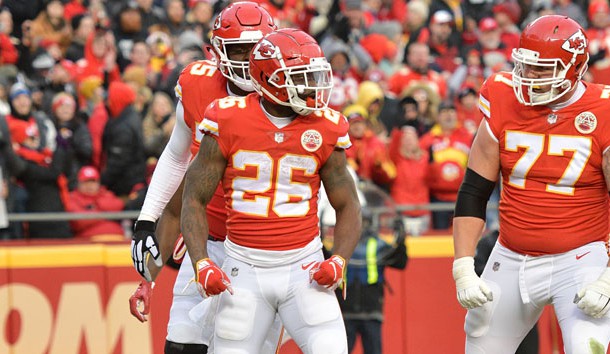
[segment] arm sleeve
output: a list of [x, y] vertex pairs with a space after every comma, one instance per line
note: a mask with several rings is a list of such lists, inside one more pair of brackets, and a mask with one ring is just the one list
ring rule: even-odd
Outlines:
[[176, 108], [176, 124], [172, 132], [169, 142], [160, 157], [152, 177], [144, 203], [138, 219], [143, 220], [156, 221], [161, 215], [163, 210], [179, 186], [185, 174], [191, 158], [190, 146], [191, 144], [191, 132], [184, 120], [184, 110], [181, 102], [179, 101]]

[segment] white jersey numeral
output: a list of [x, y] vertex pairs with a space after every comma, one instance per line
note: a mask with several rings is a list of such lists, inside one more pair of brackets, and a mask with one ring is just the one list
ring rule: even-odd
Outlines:
[[[305, 182], [298, 182], [296, 176], [302, 176], [306, 178], [314, 175], [318, 167], [316, 159], [310, 156], [302, 155], [286, 154], [277, 160], [277, 169], [275, 169], [275, 163], [272, 157], [266, 152], [248, 151], [239, 151], [232, 156], [233, 168], [240, 170], [246, 170], [246, 168], [256, 168], [256, 177], [237, 177], [233, 179], [231, 196], [232, 208], [237, 211], [255, 216], [267, 217], [271, 209], [280, 217], [297, 217], [306, 215], [310, 209], [309, 202], [313, 194], [310, 184]], [[265, 196], [269, 191], [273, 192], [272, 196]]]
[[[548, 150], [547, 154], [551, 156], [565, 156], [567, 152], [573, 152], [572, 157], [562, 175], [555, 184], [546, 184], [546, 191], [559, 194], [574, 195], [574, 186], [582, 174], [591, 155], [592, 141], [589, 137], [556, 135], [550, 135], [548, 139]], [[515, 131], [506, 131], [505, 148], [507, 151], [518, 152], [519, 147], [526, 150], [515, 164], [509, 177], [508, 183], [515, 187], [523, 189], [526, 185], [527, 175], [533, 166], [540, 157], [544, 149], [545, 141], [545, 135], [541, 134], [528, 133]]]

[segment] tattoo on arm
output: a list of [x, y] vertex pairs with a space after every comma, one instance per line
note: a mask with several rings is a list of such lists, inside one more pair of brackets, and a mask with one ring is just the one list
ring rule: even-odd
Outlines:
[[205, 209], [212, 197], [217, 186], [223, 175], [226, 165], [226, 161], [219, 148], [218, 143], [214, 139], [206, 135], [202, 140], [199, 152], [191, 164], [186, 174], [181, 217], [181, 227], [189, 252], [192, 256], [194, 262], [200, 259], [202, 250], [205, 250], [205, 242], [198, 242], [207, 239], [208, 226], [205, 213]]
[[334, 151], [321, 169], [320, 172], [321, 178], [327, 191], [331, 191], [338, 187], [346, 184], [347, 183], [354, 183], [352, 178], [347, 170], [345, 153], [341, 151]]

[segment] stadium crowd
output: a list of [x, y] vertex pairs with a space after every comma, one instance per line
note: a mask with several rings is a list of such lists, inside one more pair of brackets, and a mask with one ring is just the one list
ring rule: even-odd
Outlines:
[[[139, 210], [155, 164], [168, 141], [175, 122], [175, 84], [182, 69], [193, 60], [209, 57], [209, 33], [215, 17], [229, 2], [221, 0], [0, 0], [0, 144], [1, 192], [8, 212], [69, 212]], [[257, 0], [277, 19], [279, 28], [297, 27], [316, 37], [333, 69], [334, 87], [329, 106], [347, 116], [352, 147], [347, 152], [348, 161], [361, 179], [382, 187], [398, 205], [454, 202], [465, 171], [472, 138], [482, 117], [478, 109], [478, 91], [485, 78], [494, 72], [512, 69], [511, 50], [517, 46], [521, 29], [539, 15], [554, 13], [570, 16], [586, 27], [591, 57], [586, 80], [605, 84], [610, 76], [610, 8], [606, 0], [463, 1], [443, 0]], [[119, 222], [63, 221], [0, 224], [0, 239], [89, 237], [124, 232]], [[404, 211], [405, 225], [415, 225], [412, 234], [451, 228], [452, 212]]]

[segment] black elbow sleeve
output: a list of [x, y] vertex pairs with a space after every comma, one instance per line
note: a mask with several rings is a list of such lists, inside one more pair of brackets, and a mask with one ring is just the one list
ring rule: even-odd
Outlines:
[[466, 171], [464, 179], [459, 189], [454, 213], [454, 217], [465, 216], [477, 217], [485, 221], [486, 217], [486, 213], [487, 203], [495, 187], [495, 182], [488, 180], [469, 168]]

